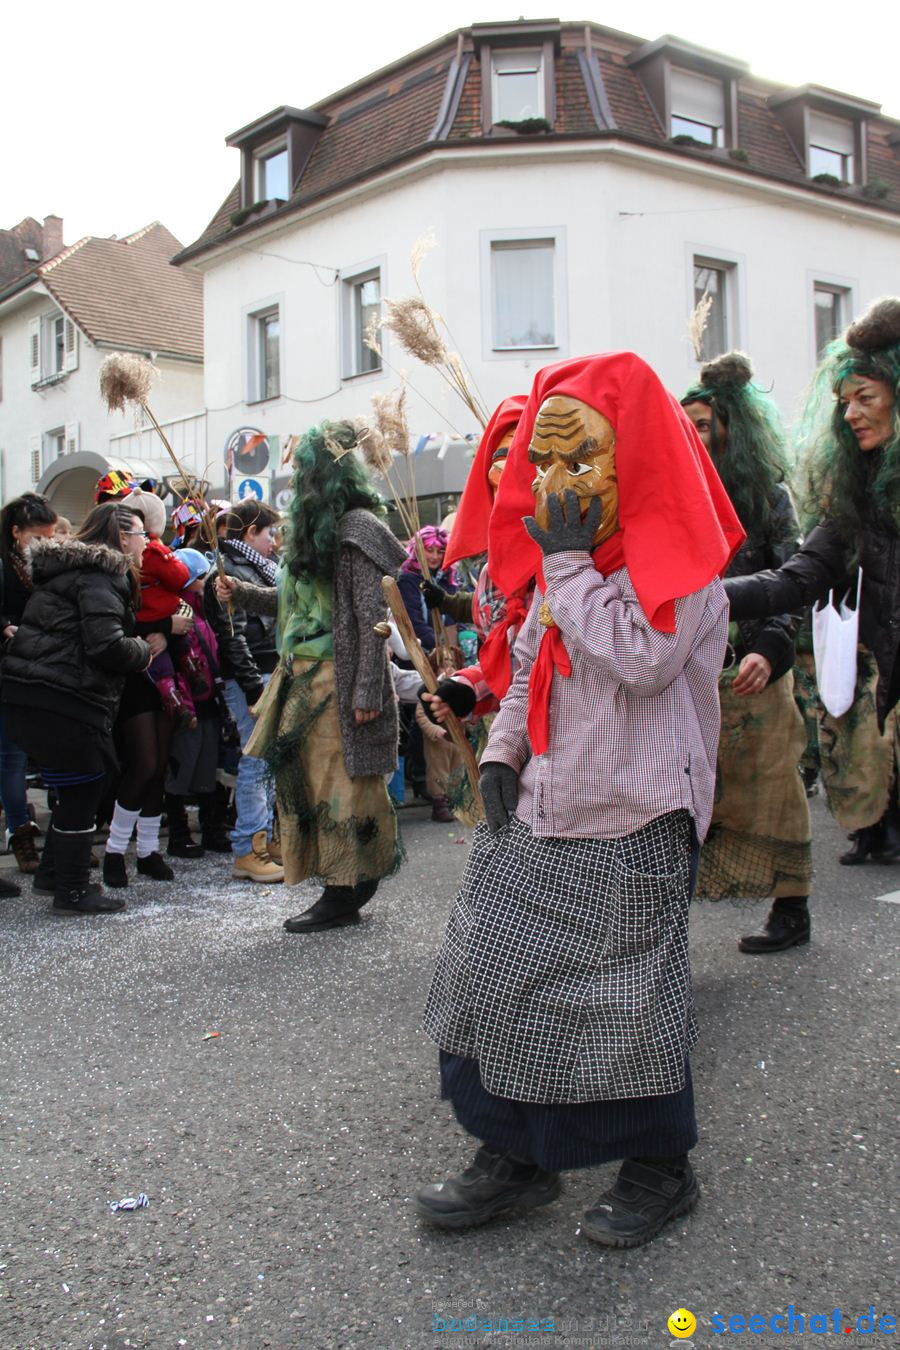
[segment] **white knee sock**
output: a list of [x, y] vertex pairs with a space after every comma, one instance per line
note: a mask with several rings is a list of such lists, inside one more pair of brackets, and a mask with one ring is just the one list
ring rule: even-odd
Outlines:
[[145, 858], [159, 849], [159, 839], [161, 816], [147, 817], [140, 815], [137, 821], [137, 844], [136, 849], [138, 858]]
[[136, 823], [140, 816], [140, 809], [134, 810], [128, 810], [122, 807], [120, 803], [116, 802], [113, 816], [109, 829], [109, 834], [106, 847], [106, 853], [124, 854], [127, 849]]

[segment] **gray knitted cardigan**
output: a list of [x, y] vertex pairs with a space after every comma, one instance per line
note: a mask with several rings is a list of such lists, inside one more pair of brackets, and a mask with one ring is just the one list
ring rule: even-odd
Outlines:
[[[390, 773], [396, 768], [398, 733], [397, 703], [390, 674], [386, 642], [374, 632], [374, 626], [386, 617], [386, 606], [380, 584], [384, 575], [394, 576], [406, 555], [402, 546], [381, 520], [367, 510], [357, 509], [344, 514], [338, 525], [339, 554], [333, 582], [333, 629], [335, 676], [344, 761], [349, 778]], [[235, 581], [234, 603], [250, 612], [271, 613], [277, 609], [277, 591]], [[380, 710], [381, 716], [359, 727], [352, 716], [355, 710]]]

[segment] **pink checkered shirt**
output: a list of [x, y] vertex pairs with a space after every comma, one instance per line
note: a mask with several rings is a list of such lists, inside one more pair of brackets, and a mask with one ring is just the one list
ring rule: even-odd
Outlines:
[[544, 628], [537, 621], [541, 598], [538, 593], [516, 644], [517, 671], [492, 728], [482, 762], [501, 761], [520, 771], [520, 794], [516, 815], [538, 836], [572, 838], [615, 838], [632, 833], [665, 813], [684, 808], [692, 814], [699, 838], [705, 838], [712, 811], [720, 718], [718, 684], [727, 636], [728, 603], [720, 580], [675, 602], [676, 633], [662, 633], [650, 627], [624, 566], [606, 578], [595, 570], [587, 552], [570, 551], [545, 557], [546, 601], [564, 639], [573, 666], [569, 679], [554, 671], [550, 708], [550, 745], [545, 755], [529, 757], [526, 729], [528, 680]]

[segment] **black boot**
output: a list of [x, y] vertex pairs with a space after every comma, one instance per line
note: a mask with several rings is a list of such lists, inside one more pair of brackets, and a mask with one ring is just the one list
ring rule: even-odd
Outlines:
[[360, 905], [357, 900], [354, 887], [326, 886], [320, 898], [306, 911], [285, 921], [283, 927], [288, 933], [308, 933], [358, 923]]
[[900, 861], [900, 815], [896, 802], [892, 801], [891, 805], [880, 823], [881, 836], [871, 851], [872, 860], [879, 864], [892, 864]]
[[353, 889], [354, 901], [358, 910], [360, 909], [373, 898], [377, 890], [380, 881], [376, 879], [357, 884]]
[[559, 1174], [545, 1171], [530, 1161], [486, 1144], [479, 1149], [471, 1166], [442, 1182], [425, 1186], [416, 1193], [416, 1209], [421, 1218], [438, 1227], [456, 1229], [482, 1224], [499, 1214], [512, 1210], [527, 1210], [548, 1204], [559, 1196], [561, 1189]]
[[39, 868], [33, 876], [33, 890], [39, 894], [54, 894], [56, 889], [55, 849], [52, 819], [46, 833], [44, 847]]
[[806, 897], [786, 897], [775, 901], [761, 933], [743, 937], [738, 941], [739, 950], [747, 954], [765, 954], [808, 943], [811, 935], [811, 922]]
[[157, 881], [171, 881], [175, 879], [175, 874], [158, 852], [154, 851], [144, 857], [137, 856], [136, 869], [138, 874]]
[[227, 792], [219, 783], [215, 792], [199, 795], [199, 821], [201, 829], [201, 843], [205, 850], [221, 854], [230, 854], [232, 850], [227, 821], [228, 801]]
[[874, 855], [881, 850], [883, 841], [883, 826], [881, 822], [873, 826], [862, 828], [851, 833], [852, 847], [839, 856], [839, 864], [847, 866], [860, 865], [865, 863], [870, 855]]
[[4, 877], [0, 876], [0, 899], [10, 899], [21, 895], [21, 887], [16, 883], [8, 880]]
[[198, 858], [204, 855], [204, 847], [194, 841], [191, 835], [183, 796], [166, 793], [165, 797], [166, 811], [168, 823], [168, 834], [167, 855], [184, 858]]
[[99, 886], [90, 883], [90, 859], [93, 828], [82, 832], [70, 833], [54, 829], [54, 846], [56, 885], [53, 904], [53, 912], [71, 914], [92, 914], [113, 913], [125, 908], [125, 900], [105, 894]]
[[628, 1159], [622, 1164], [615, 1185], [600, 1196], [596, 1205], [584, 1213], [581, 1227], [588, 1238], [603, 1245], [618, 1248], [630, 1248], [650, 1241], [668, 1221], [693, 1209], [699, 1197], [699, 1186], [686, 1156], [681, 1158], [648, 1158]]

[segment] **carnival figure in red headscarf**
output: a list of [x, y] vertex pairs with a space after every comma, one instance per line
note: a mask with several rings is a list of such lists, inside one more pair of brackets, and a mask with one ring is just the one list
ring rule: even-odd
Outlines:
[[699, 1189], [686, 1155], [697, 1140], [689, 1057], [696, 1036], [688, 966], [687, 920], [693, 865], [711, 815], [719, 721], [717, 687], [727, 632], [727, 603], [720, 578], [744, 534], [693, 425], [647, 364], [629, 352], [566, 361], [539, 372], [513, 441], [490, 522], [489, 574], [506, 595], [538, 576], [538, 590], [516, 645], [517, 669], [492, 729], [481, 767], [486, 823], [478, 827], [429, 995], [424, 1025], [441, 1050], [442, 1087], [463, 1126], [483, 1142], [471, 1168], [417, 1194], [421, 1217], [444, 1228], [478, 1224], [506, 1209], [536, 1207], [557, 1198], [560, 1170], [625, 1158], [617, 1181], [581, 1221], [585, 1235], [607, 1246], [632, 1246], [651, 1239], [666, 1221], [693, 1208]]

